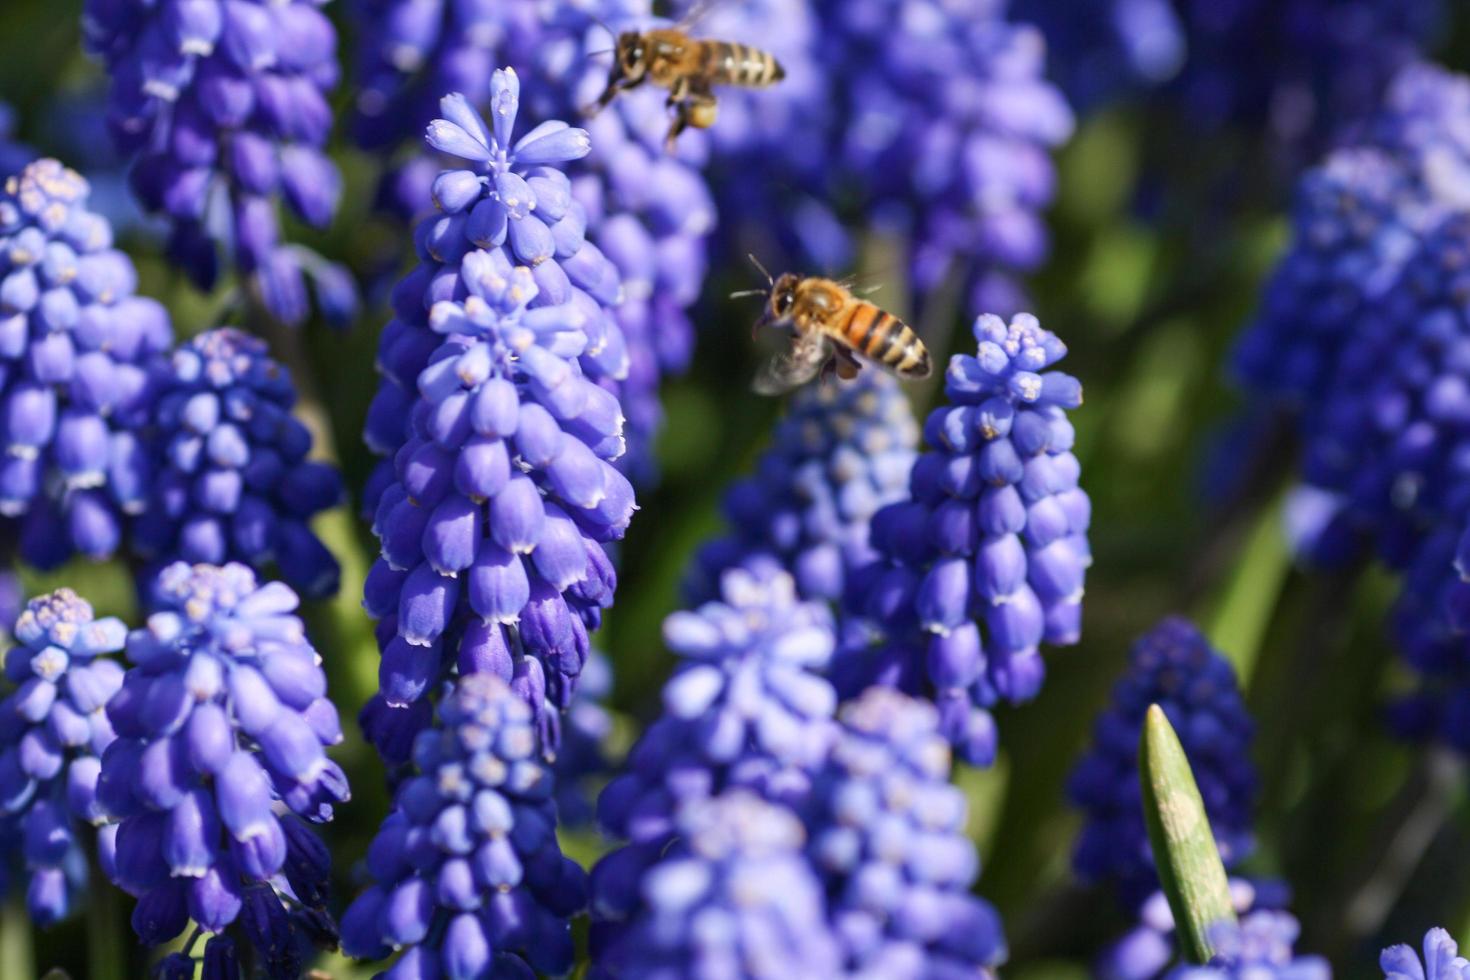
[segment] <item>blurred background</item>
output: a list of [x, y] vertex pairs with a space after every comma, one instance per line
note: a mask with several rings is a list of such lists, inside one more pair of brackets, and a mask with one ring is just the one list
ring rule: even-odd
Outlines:
[[[1080, 817], [1065, 802], [1063, 785], [1135, 637], [1172, 611], [1190, 615], [1235, 665], [1259, 726], [1253, 748], [1262, 773], [1257, 851], [1244, 871], [1289, 882], [1304, 933], [1297, 947], [1329, 956], [1339, 977], [1372, 976], [1380, 947], [1417, 938], [1432, 923], [1470, 940], [1470, 811], [1462, 763], [1447, 754], [1394, 741], [1382, 724], [1382, 703], [1406, 684], [1383, 633], [1395, 582], [1375, 569], [1308, 574], [1293, 565], [1280, 531], [1281, 504], [1294, 467], [1291, 436], [1232, 389], [1226, 367], [1231, 344], [1257, 304], [1263, 279], [1287, 242], [1290, 186], [1311, 146], [1286, 151], [1267, 125], [1200, 127], [1166, 103], [1140, 94], [1079, 111], [1077, 132], [1057, 153], [1057, 195], [1046, 216], [1054, 238], [1051, 257], [1028, 281], [1031, 310], [1071, 348], [1062, 368], [1082, 379], [1087, 403], [1073, 414], [1085, 487], [1093, 499], [1092, 550], [1082, 643], [1046, 652], [1049, 678], [1035, 703], [999, 712], [1002, 757], [991, 771], [960, 770], [984, 867], [980, 888], [1004, 916], [1012, 949], [1008, 977], [1084, 977], [1098, 948], [1128, 926], [1109, 895], [1074, 882], [1068, 860]], [[721, 298], [753, 283], [744, 261], [717, 260], [695, 313], [697, 340], [691, 371], [664, 386], [667, 425], [658, 442], [661, 483], [644, 492], [623, 552], [618, 599], [600, 636], [614, 666], [615, 752], [657, 711], [659, 687], [672, 666], [659, 635], [661, 619], [681, 604], [680, 585], [696, 547], [720, 531], [719, 494], [762, 450], [782, 402], [749, 391], [760, 355], [749, 340], [752, 305]], [[6, 0], [0, 7], [0, 97], [15, 111], [11, 136], [85, 171], [141, 273], [140, 292], [166, 302], [181, 337], [217, 324], [223, 299], [197, 293], [159, 258], [156, 228], [132, 210], [101, 119], [102, 71], [80, 53], [80, 0]], [[376, 686], [377, 649], [358, 598], [374, 545], [353, 504], [324, 517], [318, 530], [344, 564], [339, 596], [305, 606], [349, 735], [339, 754], [355, 793], [327, 831], [343, 899], [355, 891], [353, 866], [386, 810], [380, 766], [349, 721]], [[378, 296], [348, 332], [254, 324], [295, 374], [306, 417], [353, 487], [361, 487], [373, 463], [359, 437], [373, 383], [375, 336], [387, 317]], [[57, 966], [73, 977], [137, 977], [146, 967], [126, 925], [127, 898], [98, 887], [84, 916], [34, 935], [16, 897], [0, 920], [0, 977], [33, 976]], [[402, 231], [370, 214], [376, 165], [339, 136], [333, 152], [347, 177], [342, 212], [326, 234], [293, 227], [292, 237], [365, 271], [388, 249], [408, 254]], [[125, 568], [76, 562], [46, 577], [26, 573], [26, 593], [69, 584], [108, 612], [136, 622]], [[874, 301], [905, 313], [904, 263], [896, 243], [877, 233], [865, 237], [861, 266], [885, 285]], [[1442, 64], [1462, 67], [1470, 50], [1470, 15], [1457, 3], [1430, 48]], [[955, 304], [929, 316], [931, 346], [941, 360], [973, 343]], [[567, 843], [577, 858], [593, 858], [601, 844], [588, 834]], [[908, 389], [920, 414], [941, 394], [932, 384]], [[370, 973], [335, 959], [321, 966], [335, 977]], [[328, 10], [350, 40], [350, 7], [335, 2]]]

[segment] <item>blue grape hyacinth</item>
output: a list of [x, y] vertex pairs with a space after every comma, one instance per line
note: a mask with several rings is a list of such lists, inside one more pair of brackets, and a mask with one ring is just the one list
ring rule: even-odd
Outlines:
[[693, 802], [679, 813], [676, 841], [635, 879], [618, 882], [630, 900], [617, 907], [594, 904], [592, 978], [685, 977], [815, 978], [843, 976], [840, 949], [826, 922], [823, 890], [804, 854], [805, 832], [795, 813], [738, 788], [712, 798]]
[[[1170, 964], [1177, 957], [1175, 921], [1166, 896], [1162, 891], [1155, 891], [1137, 908], [1137, 924], [1105, 948], [1094, 963], [1094, 975], [1101, 980], [1155, 980], [1164, 976]], [[1232, 906], [1239, 917], [1258, 910], [1285, 910], [1290, 904], [1290, 889], [1282, 882], [1275, 880], [1254, 880], [1231, 876], [1228, 883]]]
[[897, 380], [884, 372], [869, 369], [847, 383], [825, 382], [798, 390], [752, 475], [737, 481], [725, 493], [723, 505], [729, 534], [703, 547], [698, 555], [688, 589], [697, 600], [711, 597], [724, 570], [734, 566], [779, 568], [793, 575], [801, 597], [838, 602], [844, 594], [849, 574], [870, 564], [877, 557], [869, 542], [869, 524], [879, 508], [906, 498], [910, 471], [917, 456], [918, 427]]
[[[87, 888], [88, 868], [82, 826], [104, 823], [96, 797], [100, 757], [115, 737], [103, 706], [122, 684], [123, 668], [112, 656], [123, 648], [127, 630], [118, 618], [95, 618], [91, 605], [67, 588], [31, 600], [14, 623], [14, 643], [5, 656], [5, 677], [15, 687], [0, 704], [0, 830], [6, 838], [0, 850], [18, 853], [25, 866], [28, 911], [37, 925], [48, 926], [71, 914]], [[105, 829], [98, 834], [100, 849], [109, 849], [111, 830]]]
[[1470, 347], [1470, 318], [1461, 299], [1470, 277], [1470, 212], [1447, 215], [1420, 240], [1395, 288], [1387, 293], [1344, 349], [1331, 388], [1305, 422], [1305, 484], [1334, 498], [1341, 513], [1336, 518], [1374, 544], [1391, 566], [1405, 567], [1433, 528], [1444, 523], [1457, 526], [1463, 516], [1458, 489], [1465, 471], [1464, 448], [1470, 444], [1470, 374], [1464, 354]]
[[881, 226], [905, 235], [911, 244], [911, 279], [919, 301], [957, 273], [969, 289], [971, 311], [1021, 309], [1021, 296], [1010, 275], [1039, 266], [1050, 247], [1041, 213], [1055, 194], [1055, 173], [1049, 153], [1070, 138], [1075, 120], [1062, 94], [1044, 76], [1046, 54], [1044, 36], [1032, 26], [1010, 22], [1002, 0], [963, 0], [941, 4], [915, 0], [822, 0], [816, 5], [823, 30], [823, 57], [838, 65], [845, 81], [836, 91], [838, 128], [832, 139], [831, 159], [839, 187], [857, 191], [864, 211]]
[[1415, 248], [1418, 231], [1430, 208], [1411, 172], [1394, 155], [1375, 147], [1347, 147], [1331, 153], [1322, 165], [1305, 173], [1298, 187], [1292, 214], [1294, 241], [1272, 274], [1264, 292], [1262, 306], [1240, 340], [1236, 355], [1236, 370], [1248, 387], [1298, 411], [1319, 398], [1330, 382], [1342, 349], [1363, 317], [1394, 286]]
[[344, 494], [339, 473], [330, 464], [308, 459], [313, 440], [309, 429], [291, 413], [297, 396], [288, 372], [269, 357], [266, 342], [233, 328], [221, 328], [196, 336], [176, 350], [155, 381], [156, 404], [150, 446], [153, 457], [153, 477], [147, 508], [135, 524], [135, 546], [147, 559], [209, 564], [243, 561], [262, 573], [270, 568], [304, 596], [319, 597], [336, 592], [339, 574], [337, 561], [310, 529], [311, 518], [339, 503]]
[[[631, 484], [612, 464], [624, 451], [623, 414], [617, 397], [584, 374], [584, 364], [621, 355], [621, 334], [604, 305], [618, 294], [617, 270], [582, 235], [585, 215], [569, 196], [566, 178], [550, 165], [586, 154], [587, 133], [553, 121], [510, 143], [520, 87], [513, 71], [495, 74], [493, 127], [489, 128], [459, 95], [444, 99], [445, 117], [430, 125], [430, 143], [476, 164], [476, 170], [445, 171], [435, 183], [442, 216], [421, 223], [417, 236], [422, 264], [398, 288], [398, 318], [385, 330], [380, 358], [386, 376], [368, 420], [368, 442], [395, 451], [392, 479], [378, 495], [373, 527], [382, 551], [365, 584], [365, 607], [379, 621], [380, 693], [363, 711], [363, 728], [387, 760], [404, 761], [414, 732], [427, 722], [430, 696], [446, 673], [496, 672], [533, 705], [547, 748], [556, 748], [558, 712], [569, 704], [603, 609], [612, 603], [616, 577], [604, 546], [623, 536], [635, 508]], [[392, 431], [407, 418], [407, 433]]]
[[1230, 124], [1266, 134], [1282, 156], [1309, 158], [1352, 123], [1374, 113], [1394, 73], [1414, 60], [1434, 37], [1448, 6], [1439, 0], [1245, 0], [1224, 4], [1215, 0], [1175, 0], [1189, 54], [1176, 85], [1176, 100], [1195, 126]]
[[1423, 959], [1413, 947], [1406, 944], [1395, 945], [1382, 950], [1380, 964], [1385, 980], [1465, 980], [1470, 977], [1470, 962], [1458, 954], [1457, 943], [1445, 929], [1436, 927], [1426, 933], [1423, 942]]
[[681, 808], [736, 785], [789, 804], [804, 800], [831, 744], [836, 696], [823, 674], [834, 649], [831, 615], [824, 603], [800, 600], [792, 578], [783, 572], [754, 573], [737, 567], [722, 575], [720, 599], [672, 615], [664, 622], [664, 642], [683, 661], [664, 688], [662, 716], [647, 728], [629, 753], [625, 772], [607, 785], [598, 801], [598, 818], [608, 835], [631, 841], [634, 847], [659, 847], [672, 833]]
[[1080, 5], [1063, 0], [1020, 0], [1011, 6], [1017, 19], [1035, 24], [1046, 38], [1048, 50], [1047, 67], [1049, 76], [1057, 80], [1075, 109], [1085, 112], [1111, 100], [1127, 98], [1155, 88], [1172, 79], [1186, 62], [1188, 50], [1180, 19], [1171, 0], [1108, 0]]
[[923, 429], [929, 448], [912, 468], [909, 500], [886, 507], [873, 517], [871, 543], [881, 558], [852, 578], [846, 605], [850, 613], [870, 625], [875, 635], [844, 644], [832, 671], [839, 692], [850, 697], [876, 682], [935, 700], [939, 707], [944, 732], [967, 762], [988, 765], [995, 753], [994, 723], [986, 709], [1000, 701], [1023, 702], [1035, 695], [1045, 675], [1039, 645], [1075, 643], [1079, 637], [1084, 577], [1091, 558], [1086, 534], [1090, 518], [1090, 500], [1078, 484], [1080, 466], [1071, 451], [1075, 434], [1066, 413], [1082, 403], [1081, 385], [1074, 377], [1049, 368], [1065, 356], [1065, 345], [1027, 313], [1008, 323], [990, 314], [974, 321], [977, 355], [955, 355], [945, 375], [948, 404], [932, 411]]
[[[466, 301], [472, 286], [459, 270], [468, 255], [477, 264], [488, 258], [505, 271], [523, 266], [534, 277], [535, 292], [524, 299], [529, 308], [560, 307], [588, 337], [574, 357], [597, 376], [616, 377], [627, 371], [627, 351], [612, 312], [623, 294], [616, 268], [586, 236], [590, 225], [585, 207], [572, 196], [573, 185], [563, 168], [592, 149], [586, 131], [553, 121], [510, 142], [521, 104], [519, 77], [512, 68], [495, 73], [491, 98], [495, 128], [487, 128], [467, 97], [455, 93], [440, 100], [441, 115], [425, 134], [430, 147], [469, 163], [470, 169], [440, 170], [432, 186], [436, 213], [422, 220], [413, 233], [418, 264], [392, 291], [392, 318], [379, 339], [377, 365], [381, 379], [366, 421], [364, 438], [371, 451], [391, 458], [409, 440], [419, 377], [452, 327], [432, 318], [437, 303]], [[371, 509], [392, 471], [386, 462], [366, 495]]]
[[1169, 718], [1190, 760], [1224, 863], [1230, 867], [1248, 854], [1252, 846], [1252, 810], [1257, 794], [1257, 774], [1248, 754], [1253, 727], [1229, 663], [1188, 620], [1176, 617], [1165, 620], [1134, 643], [1126, 672], [1113, 689], [1113, 704], [1094, 724], [1095, 744], [1074, 768], [1068, 784], [1069, 797], [1087, 815], [1074, 852], [1073, 867], [1086, 880], [1113, 883], [1128, 906], [1139, 907], [1158, 886], [1145, 823], [1138, 774], [1138, 746], [1141, 728], [1149, 705], [1158, 704]]
[[465, 675], [440, 705], [438, 722], [416, 737], [412, 755], [416, 773], [399, 784], [393, 809], [368, 850], [367, 865], [374, 882], [346, 911], [342, 925], [343, 950], [350, 956], [375, 960], [401, 949], [402, 953], [386, 977], [531, 977], [536, 972], [561, 976], [573, 965], [573, 949], [569, 920], [586, 902], [586, 874], [557, 845], [553, 774], [544, 761], [540, 734], [530, 706], [500, 678], [489, 674]]
[[1364, 322], [1378, 316], [1378, 308], [1397, 287], [1424, 238], [1448, 214], [1467, 209], [1462, 183], [1470, 170], [1470, 78], [1431, 65], [1413, 64], [1396, 74], [1376, 112], [1346, 131], [1343, 144], [1300, 178], [1292, 214], [1293, 241], [1273, 272], [1260, 309], [1244, 332], [1235, 354], [1236, 370], [1243, 383], [1278, 406], [1303, 414], [1333, 390], [1340, 359]]
[[335, 28], [315, 0], [86, 0], [82, 21], [85, 46], [106, 65], [112, 79], [109, 107], [110, 128], [119, 150], [133, 160], [130, 181], [145, 210], [166, 216], [171, 226], [168, 254], [203, 289], [213, 288], [221, 261], [232, 264], [274, 318], [298, 324], [308, 315], [307, 280], [314, 279], [323, 311], [350, 317], [355, 303], [348, 273], [305, 249], [283, 241], [278, 211], [283, 200], [293, 216], [316, 228], [326, 227], [336, 213], [343, 180], [324, 149], [333, 119], [327, 96], [338, 80]]
[[818, 778], [807, 813], [811, 860], [823, 878], [829, 896], [829, 918], [853, 976], [919, 979], [970, 976], [986, 973], [1006, 958], [1005, 940], [996, 910], [970, 892], [979, 871], [979, 858], [966, 830], [967, 806], [963, 792], [949, 782], [952, 755], [933, 704], [878, 686], [843, 706], [837, 715], [842, 729]]
[[[270, 977], [296, 977], [311, 941], [331, 942], [335, 931], [324, 910], [329, 869], [327, 850], [306, 823], [329, 821], [335, 805], [349, 799], [345, 775], [324, 751], [342, 738], [336, 710], [326, 696], [326, 677], [296, 613], [298, 596], [282, 582], [259, 585], [246, 565], [193, 566], [178, 562], [163, 570], [154, 589], [157, 611], [127, 637], [128, 673], [106, 712], [118, 736], [103, 755], [96, 798], [103, 812], [118, 824], [111, 878], [138, 900], [131, 921], [141, 942], [153, 946], [174, 938], [191, 919], [206, 932], [248, 940]], [[211, 940], [203, 960], [225, 955], [226, 947]]]
[[[624, 290], [613, 314], [625, 339], [626, 364], [588, 362], [588, 373], [617, 390], [627, 415], [629, 448], [619, 465], [639, 481], [653, 477], [652, 440], [663, 420], [657, 389], [662, 377], [685, 370], [694, 346], [689, 310], [701, 291], [706, 269], [705, 241], [715, 227], [715, 207], [689, 153], [666, 154], [661, 146], [669, 117], [662, 96], [651, 89], [627, 94], [586, 123], [597, 153], [557, 164], [567, 174], [588, 240], [616, 266]], [[641, 0], [602, 0], [589, 4], [511, 5], [476, 3], [427, 4], [414, 0], [363, 0], [365, 31], [356, 131], [361, 146], [385, 152], [402, 143], [435, 117], [435, 97], [445, 91], [463, 92], [474, 107], [488, 110], [494, 66], [507, 65], [526, 79], [526, 92], [516, 111], [530, 125], [578, 117], [606, 81], [605, 53], [613, 42], [605, 29], [644, 28], [652, 23], [650, 6]], [[399, 212], [416, 216], [430, 204], [430, 183], [438, 167], [419, 156], [386, 176]], [[576, 249], [567, 226], [560, 229], [558, 259], [567, 259]]]
[[1330, 980], [1331, 970], [1325, 959], [1314, 955], [1297, 955], [1293, 948], [1299, 932], [1299, 924], [1289, 913], [1277, 911], [1258, 911], [1245, 916], [1238, 923], [1220, 922], [1211, 927], [1210, 936], [1215, 953], [1209, 964], [1201, 966], [1182, 964], [1176, 966], [1164, 976], [1169, 980]]
[[56, 567], [76, 552], [96, 560], [111, 556], [121, 546], [128, 516], [142, 510], [151, 483], [141, 431], [150, 409], [149, 374], [153, 360], [173, 341], [168, 315], [159, 303], [133, 295], [138, 279], [130, 258], [114, 247], [108, 222], [87, 208], [88, 181], [53, 159], [42, 159], [6, 180], [0, 196], [0, 431], [5, 446], [0, 462], [0, 515], [17, 520], [20, 555], [29, 563], [44, 568]]

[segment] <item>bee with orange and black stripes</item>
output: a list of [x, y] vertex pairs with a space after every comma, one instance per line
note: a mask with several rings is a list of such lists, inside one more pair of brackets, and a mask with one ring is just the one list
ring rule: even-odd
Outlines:
[[877, 364], [905, 379], [918, 380], [929, 376], [932, 370], [931, 355], [914, 330], [897, 317], [873, 303], [853, 295], [848, 287], [831, 279], [785, 273], [772, 281], [768, 273], [769, 290], [766, 307], [755, 325], [756, 332], [767, 326], [790, 331], [793, 337], [790, 347], [769, 361], [755, 382], [755, 391], [774, 395], [806, 382], [824, 369], [832, 370], [844, 380], [855, 376], [861, 368], [860, 357]]
[[680, 27], [620, 32], [614, 51], [614, 62], [607, 85], [599, 98], [586, 111], [589, 116], [606, 107], [618, 94], [648, 81], [669, 91], [667, 105], [675, 111], [665, 146], [671, 152], [679, 135], [686, 127], [708, 128], [714, 124], [718, 104], [712, 88], [715, 84], [760, 89], [774, 84], [786, 76], [783, 68], [771, 54], [743, 43], [693, 38]]

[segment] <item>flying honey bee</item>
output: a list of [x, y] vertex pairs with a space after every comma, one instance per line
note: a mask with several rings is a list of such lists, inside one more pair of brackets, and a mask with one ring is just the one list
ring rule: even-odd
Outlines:
[[846, 285], [830, 279], [785, 273], [774, 280], [752, 255], [751, 259], [766, 277], [770, 288], [734, 294], [767, 296], [766, 306], [754, 327], [755, 332], [766, 326], [789, 331], [793, 335], [789, 348], [768, 361], [753, 385], [760, 394], [778, 394], [810, 380], [822, 370], [834, 371], [841, 379], [852, 379], [861, 369], [860, 357], [880, 365], [905, 379], [916, 380], [928, 377], [932, 370], [931, 355], [914, 330], [894, 315], [853, 294]]
[[618, 33], [613, 64], [606, 87], [598, 99], [586, 111], [589, 117], [609, 105], [617, 95], [648, 81], [669, 91], [667, 105], [675, 112], [666, 140], [666, 149], [672, 151], [678, 136], [686, 127], [709, 128], [716, 122], [717, 101], [712, 88], [715, 84], [764, 89], [785, 77], [785, 71], [772, 54], [738, 42], [696, 39], [688, 34], [684, 24], [675, 27]]

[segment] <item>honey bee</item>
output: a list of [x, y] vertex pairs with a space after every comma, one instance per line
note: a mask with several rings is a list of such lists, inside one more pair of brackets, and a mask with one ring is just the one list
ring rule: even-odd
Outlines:
[[822, 370], [833, 371], [842, 379], [852, 379], [861, 369], [860, 357], [880, 365], [905, 379], [916, 380], [928, 377], [933, 369], [930, 354], [916, 332], [899, 318], [854, 295], [846, 285], [830, 279], [785, 273], [774, 280], [752, 255], [751, 259], [766, 276], [769, 288], [734, 295], [766, 295], [766, 306], [752, 331], [757, 333], [766, 326], [786, 330], [793, 335], [789, 348], [770, 359], [753, 385], [760, 394], [778, 394], [808, 381]]
[[609, 105], [618, 94], [648, 81], [669, 91], [667, 104], [675, 113], [665, 141], [666, 149], [671, 152], [680, 133], [687, 127], [710, 128], [715, 122], [718, 104], [712, 89], [715, 84], [763, 89], [786, 77], [784, 69], [771, 54], [741, 43], [692, 38], [681, 26], [643, 31], [625, 31], [617, 35], [613, 64], [605, 90], [586, 111], [589, 117]]

